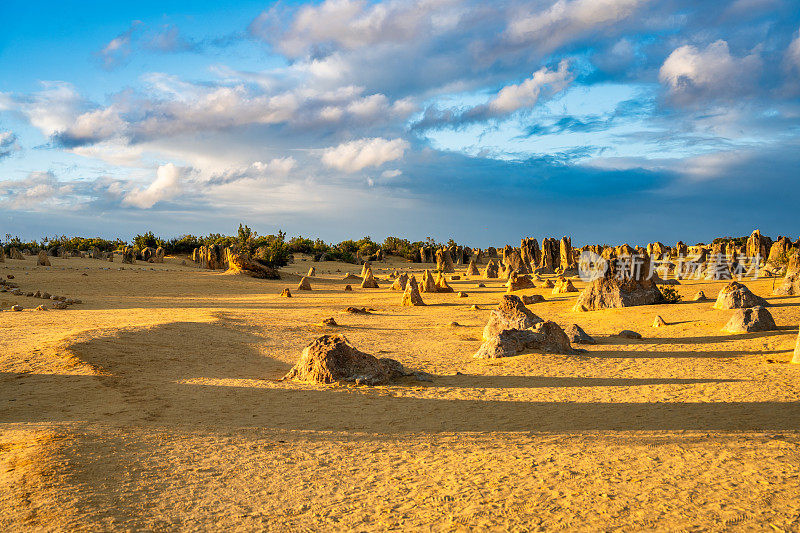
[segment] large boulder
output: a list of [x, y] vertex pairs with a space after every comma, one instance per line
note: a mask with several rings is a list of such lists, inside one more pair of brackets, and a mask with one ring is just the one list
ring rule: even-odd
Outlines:
[[515, 271], [511, 270], [506, 286], [508, 293], [524, 289], [535, 288], [534, 282], [531, 279], [527, 274], [520, 275]]
[[599, 277], [591, 281], [578, 296], [572, 311], [590, 311], [604, 309], [663, 303], [664, 299], [652, 276], [648, 278], [650, 273], [649, 262], [649, 257], [645, 255], [640, 257], [643, 262], [638, 269], [628, 273], [620, 272], [621, 268], [617, 267], [613, 257], [608, 260], [608, 267], [603, 277]]
[[548, 321], [538, 323], [530, 329], [504, 329], [484, 341], [473, 357], [481, 359], [490, 359], [514, 356], [525, 351], [532, 351], [550, 353], [572, 354], [576, 352], [571, 348], [569, 340], [563, 330], [554, 322]]
[[724, 327], [723, 331], [731, 333], [736, 333], [760, 331], [774, 331], [777, 327], [771, 314], [765, 307], [759, 306], [754, 307], [741, 309], [735, 309], [733, 316]]
[[748, 308], [758, 306], [765, 306], [769, 305], [765, 299], [754, 294], [744, 284], [734, 281], [719, 291], [716, 302], [713, 307], [716, 309], [733, 309]]
[[243, 253], [231, 252], [228, 256], [228, 268], [225, 273], [228, 274], [242, 274], [251, 277], [261, 279], [280, 279], [280, 275], [276, 269], [266, 266], [251, 258], [247, 254]]
[[520, 298], [515, 295], [504, 295], [501, 302], [496, 309], [491, 312], [488, 322], [483, 331], [483, 338], [488, 339], [499, 334], [500, 331], [508, 329], [528, 329], [544, 321], [525, 306]]
[[330, 334], [319, 337], [304, 349], [298, 362], [282, 379], [319, 383], [355, 382], [360, 385], [383, 385], [402, 377], [415, 374], [406, 370], [398, 361], [387, 358], [378, 358], [358, 350], [342, 334]]

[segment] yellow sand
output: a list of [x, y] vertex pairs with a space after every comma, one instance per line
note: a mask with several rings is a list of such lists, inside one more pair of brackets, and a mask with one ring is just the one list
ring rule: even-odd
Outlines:
[[[565, 326], [574, 321], [599, 341], [584, 354], [571, 356], [530, 354], [499, 360], [473, 360], [489, 312], [506, 290], [501, 280], [463, 279], [449, 284], [470, 296], [423, 293], [427, 307], [401, 307], [402, 292], [390, 291], [390, 270], [412, 267], [419, 280], [422, 267], [397, 260], [372, 264], [382, 288], [366, 289], [340, 279], [358, 266], [319, 262], [310, 293], [293, 289], [312, 262], [297, 260], [282, 281], [263, 281], [180, 265], [181, 258], [168, 258], [164, 265], [124, 265], [87, 259], [52, 259], [52, 268], [36, 267], [34, 258], [0, 264], [0, 275], [14, 274], [23, 291], [41, 290], [85, 301], [67, 310], [33, 311], [43, 301], [0, 293], [3, 310], [18, 302], [26, 311], [0, 313], [0, 530], [341, 530], [693, 530], [800, 530], [800, 365], [788, 365], [797, 333], [800, 298], [771, 297], [772, 279], [746, 283], [759, 295], [768, 297], [779, 331], [736, 335], [720, 332], [732, 312], [712, 310], [713, 298], [725, 282], [684, 282], [678, 289], [686, 302], [579, 314], [569, 311], [576, 294], [553, 295], [543, 287], [520, 292], [543, 294], [548, 301], [530, 306], [536, 314]], [[378, 388], [323, 386], [278, 381], [314, 337], [332, 331], [344, 333], [357, 348], [436, 375], [433, 383], [408, 382]], [[633, 329], [645, 336], [640, 342], [610, 336], [622, 329]], [[345, 314], [350, 305], [376, 309], [370, 316]], [[695, 304], [690, 297], [702, 289], [712, 300]], [[318, 324], [331, 316], [342, 326], [331, 330]], [[655, 315], [662, 315], [668, 326], [651, 328]], [[285, 286], [293, 291], [291, 300], [277, 296]]]

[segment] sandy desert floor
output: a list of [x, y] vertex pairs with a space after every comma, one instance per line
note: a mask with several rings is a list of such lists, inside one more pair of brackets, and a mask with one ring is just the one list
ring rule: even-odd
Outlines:
[[[401, 308], [401, 293], [391, 291], [385, 277], [393, 268], [419, 270], [424, 267], [394, 260], [373, 265], [383, 288], [343, 292], [345, 272], [360, 273], [356, 265], [317, 263], [312, 292], [294, 291], [300, 276], [314, 263], [300, 260], [286, 268], [283, 281], [265, 281], [182, 266], [180, 258], [168, 258], [166, 264], [125, 266], [88, 259], [52, 259], [52, 268], [37, 267], [35, 258], [0, 263], [0, 275], [13, 274], [23, 291], [41, 290], [84, 300], [67, 310], [33, 311], [43, 301], [0, 292], [0, 307], [22, 304], [24, 312], [0, 312], [0, 528], [4, 530], [352, 530], [452, 530], [800, 531], [800, 365], [789, 365], [800, 321], [800, 298], [771, 296], [773, 279], [746, 282], [753, 291], [768, 298], [779, 331], [744, 334], [721, 333], [732, 312], [713, 310], [713, 299], [725, 282], [686, 281], [677, 288], [687, 302], [577, 314], [570, 311], [575, 294], [556, 296], [543, 287], [519, 292], [543, 294], [548, 301], [529, 306], [536, 314], [565, 326], [575, 321], [599, 342], [575, 356], [531, 354], [496, 360], [473, 360], [489, 313], [506, 290], [500, 280], [461, 279], [450, 284], [470, 295], [423, 294], [427, 307]], [[433, 383], [406, 382], [384, 387], [324, 386], [278, 381], [314, 337], [334, 331], [344, 333], [358, 349], [434, 374]], [[620, 329], [633, 329], [645, 336], [641, 341], [613, 337]], [[369, 316], [345, 313], [350, 305], [375, 309]], [[711, 301], [691, 302], [696, 291], [704, 290]], [[318, 325], [331, 316], [341, 325], [334, 329]], [[667, 320], [667, 327], [650, 327], [656, 314]], [[277, 297], [285, 286], [294, 292], [291, 300]]]

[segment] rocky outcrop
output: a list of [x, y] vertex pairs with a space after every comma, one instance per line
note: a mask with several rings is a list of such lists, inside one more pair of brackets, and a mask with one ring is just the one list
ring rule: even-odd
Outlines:
[[497, 264], [492, 260], [490, 259], [484, 271], [484, 277], [488, 279], [495, 279], [499, 277], [499, 272]]
[[508, 293], [524, 289], [535, 288], [534, 283], [529, 276], [525, 274], [519, 276], [516, 271], [511, 271], [506, 285]]
[[794, 251], [789, 257], [786, 270], [786, 274], [784, 278], [774, 290], [774, 294], [779, 295], [800, 295], [800, 252]]
[[552, 290], [552, 294], [563, 294], [567, 293], [578, 292], [578, 290], [572, 283], [572, 281], [563, 277], [559, 277], [556, 282]]
[[515, 249], [511, 249], [504, 257], [504, 264], [506, 268], [510, 271], [514, 271], [519, 274], [527, 274], [529, 271], [522, 259], [520, 252]]
[[449, 251], [445, 249], [438, 249], [435, 254], [436, 260], [436, 268], [439, 272], [448, 273], [455, 273], [455, 269], [453, 263], [452, 258]]
[[420, 287], [420, 292], [432, 293], [437, 292], [436, 287], [436, 283], [430, 271], [426, 269], [423, 273], [422, 280]]
[[559, 256], [560, 265], [561, 270], [574, 269], [577, 267], [571, 243], [571, 239], [565, 236], [561, 238], [559, 245]]
[[426, 375], [406, 370], [398, 361], [387, 358], [378, 358], [358, 350], [340, 333], [320, 336], [304, 349], [298, 362], [282, 379], [324, 384], [343, 382], [355, 383], [359, 385], [384, 385], [404, 376], [415, 376], [419, 379], [431, 380]]
[[514, 356], [526, 351], [532, 351], [549, 353], [572, 354], [576, 352], [571, 347], [566, 334], [556, 323], [549, 321], [538, 323], [530, 329], [504, 329], [484, 341], [478, 351], [474, 354], [474, 358], [485, 359], [490, 359]]
[[402, 299], [402, 306], [422, 306], [426, 305], [422, 299], [419, 290], [417, 282], [414, 276], [412, 275], [405, 287]]
[[652, 277], [648, 278], [650, 272], [649, 257], [645, 254], [639, 258], [642, 262], [638, 269], [632, 269], [627, 272], [620, 272], [621, 269], [612, 258], [608, 263], [608, 268], [603, 277], [595, 279], [578, 295], [573, 311], [586, 311], [662, 303], [664, 298]]
[[560, 264], [560, 253], [559, 242], [552, 238], [545, 238], [542, 242], [541, 258], [540, 260], [539, 267], [535, 272], [545, 274], [550, 273], [554, 273]]
[[395, 279], [391, 287], [391, 290], [398, 291], [404, 291], [409, 280], [409, 276], [404, 271]]
[[757, 306], [749, 308], [744, 308], [736, 309], [732, 317], [724, 327], [723, 331], [731, 333], [739, 333], [759, 331], [772, 331], [778, 329], [771, 314], [764, 306]]
[[765, 299], [754, 294], [744, 284], [734, 281], [719, 291], [716, 301], [713, 307], [716, 309], [733, 309], [748, 308], [758, 306], [765, 306], [769, 305]]
[[538, 265], [541, 259], [541, 253], [538, 242], [535, 238], [523, 238], [521, 241], [521, 245], [520, 249], [521, 257], [529, 272], [533, 272]]
[[377, 281], [372, 274], [372, 270], [369, 266], [364, 273], [361, 288], [371, 288], [369, 289], [379, 288]]
[[454, 292], [453, 288], [449, 286], [443, 273], [439, 272], [436, 279], [435, 286], [435, 292], [440, 293], [452, 293]]
[[760, 257], [762, 262], [766, 260], [769, 256], [772, 240], [768, 237], [761, 235], [759, 230], [755, 229], [747, 240], [745, 251], [746, 256], [750, 258]]
[[528, 329], [539, 323], [543, 322], [543, 320], [527, 308], [522, 302], [520, 298], [514, 295], [504, 295], [501, 302], [496, 309], [491, 312], [488, 322], [483, 331], [483, 338], [488, 339], [499, 334], [500, 331], [507, 329]]

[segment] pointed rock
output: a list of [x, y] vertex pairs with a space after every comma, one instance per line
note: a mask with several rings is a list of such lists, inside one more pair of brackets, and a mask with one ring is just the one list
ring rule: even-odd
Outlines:
[[422, 306], [426, 305], [420, 296], [418, 285], [414, 276], [412, 275], [407, 284], [404, 291], [402, 301], [402, 306]]
[[297, 290], [308, 290], [308, 291], [312, 290], [310, 282], [308, 278], [307, 277], [303, 277], [300, 282], [297, 288]]
[[373, 276], [371, 268], [367, 268], [364, 277], [364, 279], [361, 285], [361, 288], [380, 288], [377, 282]]

